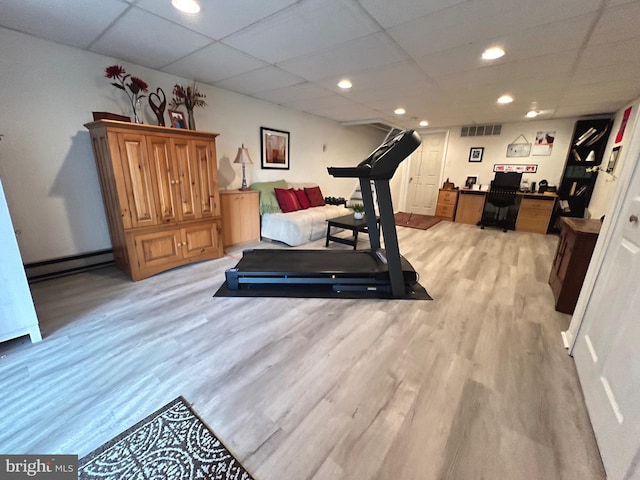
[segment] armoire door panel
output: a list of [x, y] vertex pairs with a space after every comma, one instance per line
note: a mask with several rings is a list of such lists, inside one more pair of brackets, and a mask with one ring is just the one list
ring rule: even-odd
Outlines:
[[219, 222], [215, 222], [186, 227], [183, 230], [183, 252], [185, 257], [193, 257], [205, 254], [209, 252], [212, 253], [220, 250], [221, 246], [220, 242], [221, 238], [219, 224]]
[[197, 172], [195, 156], [188, 140], [178, 139], [172, 139], [172, 149], [176, 162], [177, 171], [176, 174], [176, 182], [178, 201], [178, 211], [181, 220], [190, 220], [200, 217], [200, 205], [198, 200], [197, 185]]
[[128, 134], [121, 134], [120, 139], [120, 148], [123, 172], [125, 176], [126, 187], [128, 191], [129, 205], [132, 226], [137, 227], [154, 225], [157, 223], [154, 202], [152, 179], [144, 135]]
[[165, 223], [173, 222], [178, 220], [176, 210], [176, 196], [174, 187], [176, 174], [174, 165], [169, 150], [169, 141], [167, 138], [158, 136], [148, 136], [147, 138], [150, 155], [150, 161], [152, 165], [152, 174], [154, 181], [155, 193], [158, 216], [160, 222]]
[[200, 212], [203, 217], [220, 216], [221, 214], [219, 203], [217, 178], [217, 165], [215, 147], [214, 143], [203, 141], [193, 141], [199, 184], [199, 189]]
[[169, 263], [179, 260], [182, 256], [180, 233], [180, 229], [170, 229], [156, 232], [136, 235], [134, 240], [138, 261], [138, 268], [144, 268]]

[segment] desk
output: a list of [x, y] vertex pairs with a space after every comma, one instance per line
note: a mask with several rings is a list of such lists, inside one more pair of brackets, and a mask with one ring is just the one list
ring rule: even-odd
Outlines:
[[[546, 233], [553, 209], [558, 195], [554, 193], [543, 193], [545, 194], [534, 193], [518, 192], [516, 198], [516, 203], [518, 206], [518, 216], [516, 222], [516, 231], [521, 231], [537, 233]], [[464, 189], [460, 189], [458, 198], [458, 202], [456, 211], [455, 222], [476, 225], [481, 220], [487, 193], [482, 191]]]

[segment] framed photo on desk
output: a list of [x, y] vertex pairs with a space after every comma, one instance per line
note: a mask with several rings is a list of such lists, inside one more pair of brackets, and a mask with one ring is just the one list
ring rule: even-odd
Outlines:
[[481, 162], [483, 157], [484, 147], [471, 147], [468, 161], [471, 162]]
[[466, 179], [465, 183], [465, 187], [469, 189], [472, 189], [473, 187], [477, 182], [477, 176], [468, 176]]

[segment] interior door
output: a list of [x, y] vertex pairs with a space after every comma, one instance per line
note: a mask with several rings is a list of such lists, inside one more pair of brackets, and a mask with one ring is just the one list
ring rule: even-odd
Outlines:
[[636, 478], [633, 473], [640, 455], [640, 342], [640, 281], [640, 185], [640, 162], [636, 161], [635, 171], [625, 198], [622, 202], [621, 214], [613, 228], [611, 240], [604, 255], [601, 271], [595, 282], [573, 352], [589, 413], [608, 478], [612, 480]]
[[436, 207], [441, 170], [446, 138], [446, 132], [423, 135], [421, 147], [411, 156], [409, 178], [407, 205], [409, 213], [428, 215], [434, 215]]

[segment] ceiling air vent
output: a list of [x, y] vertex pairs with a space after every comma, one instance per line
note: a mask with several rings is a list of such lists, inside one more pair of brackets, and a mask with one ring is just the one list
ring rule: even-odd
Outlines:
[[475, 125], [471, 126], [463, 126], [461, 130], [461, 137], [485, 136], [500, 135], [501, 131], [502, 125]]

